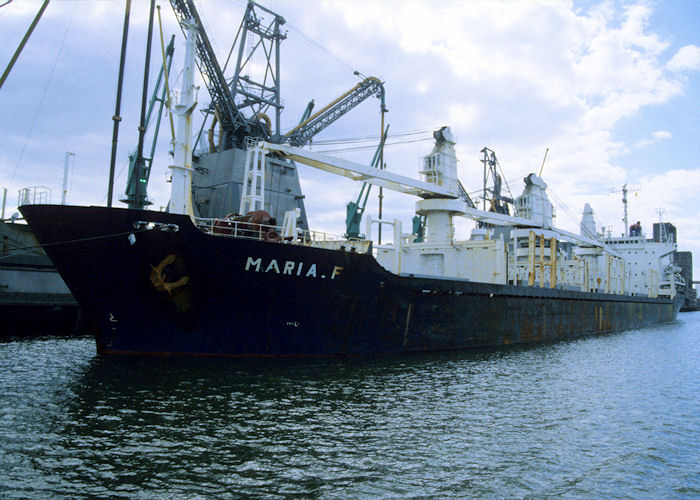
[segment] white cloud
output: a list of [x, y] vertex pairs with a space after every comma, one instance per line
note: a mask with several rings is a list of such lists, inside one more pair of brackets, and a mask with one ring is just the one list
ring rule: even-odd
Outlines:
[[652, 137], [648, 139], [644, 139], [637, 141], [635, 145], [638, 147], [643, 147], [653, 143], [654, 142], [662, 140], [666, 140], [672, 138], [672, 134], [665, 130], [658, 130], [651, 134]]
[[[309, 99], [314, 98], [318, 109], [356, 84], [353, 68], [386, 81], [388, 116], [391, 132], [428, 130], [449, 124], [458, 140], [459, 171], [469, 192], [481, 186], [480, 148], [487, 146], [495, 150], [516, 195], [520, 192], [520, 177], [539, 170], [546, 147], [550, 150], [544, 170], [545, 180], [576, 215], [585, 201], [592, 201], [601, 221], [621, 225], [619, 196], [609, 196], [608, 190], [630, 181], [616, 160], [620, 154], [656, 141], [672, 141], [669, 125], [649, 123], [644, 130], [656, 130], [647, 137], [619, 135], [620, 123], [631, 120], [646, 107], [659, 106], [681, 98], [700, 66], [700, 43], [689, 44], [670, 54], [671, 40], [664, 40], [650, 23], [657, 5], [647, 2], [622, 6], [614, 1], [582, 6], [571, 1], [447, 1], [368, 1], [288, 2], [279, 0], [268, 5], [287, 19], [288, 38], [282, 45], [283, 130], [295, 125]], [[66, 123], [85, 125], [85, 132], [65, 138], [55, 126], [36, 127], [19, 171], [27, 185], [30, 168], [45, 162], [45, 149], [36, 149], [44, 158], [29, 158], [37, 141], [52, 146], [57, 151], [59, 170], [66, 147], [75, 150], [78, 161], [106, 169], [109, 137], [99, 153], [95, 142], [110, 131], [123, 4], [110, 2], [82, 3], [59, 2], [50, 6], [47, 18], [62, 16], [46, 46], [56, 47], [74, 7], [79, 6], [65, 45], [77, 54], [61, 56], [73, 75], [86, 75], [78, 92], [73, 79], [63, 83], [64, 101], [83, 115], [65, 117]], [[306, 170], [303, 181], [309, 215], [316, 229], [337, 232], [344, 219], [344, 205], [352, 197], [347, 186], [329, 188], [329, 176]], [[13, 134], [24, 135], [35, 112], [37, 99], [19, 87], [19, 72], [4, 86], [0, 101], [17, 118], [0, 130], [4, 157], [14, 162], [19, 155]], [[224, 61], [244, 9], [244, 4], [210, 0], [197, 4], [219, 58]], [[379, 117], [377, 100], [371, 98], [320, 134], [319, 138], [379, 135]], [[129, 56], [135, 60], [126, 76], [133, 93], [122, 102], [138, 109], [142, 53], [144, 6], [131, 8], [139, 23], [131, 26]], [[429, 152], [432, 145], [429, 140], [386, 149], [388, 167], [406, 175], [416, 175], [418, 157]], [[414, 200], [403, 195], [385, 194], [385, 209], [408, 222]], [[124, 151], [135, 146], [135, 125], [126, 121], [139, 113], [123, 109], [120, 142]], [[181, 34], [168, 8], [163, 8], [165, 30], [178, 36], [172, 85], [183, 55]], [[159, 207], [168, 201], [161, 175], [155, 171], [149, 191]], [[23, 61], [37, 61], [30, 45], [15, 71], [21, 71]], [[25, 24], [12, 21], [9, 27], [19, 40]], [[20, 90], [26, 104], [10, 108], [12, 97]], [[91, 140], [80, 139], [97, 124], [104, 128]], [[354, 153], [355, 161], [368, 161], [373, 151]], [[48, 28], [39, 26], [35, 35], [37, 45]], [[92, 189], [104, 193], [102, 180]], [[314, 42], [299, 38], [299, 29]], [[114, 29], [105, 31], [108, 17]], [[34, 86], [39, 94], [45, 80]], [[679, 189], [693, 190], [682, 182]], [[204, 87], [199, 99], [206, 102]], [[7, 27], [0, 17], [0, 31]], [[38, 131], [52, 131], [44, 137]]]
[[[629, 5], [620, 10], [611, 1], [580, 11], [569, 2], [525, 2], [403, 3], [399, 10], [393, 2], [365, 2], [360, 9], [355, 2], [332, 2], [328, 10], [342, 12], [351, 33], [359, 31], [370, 41], [362, 52], [366, 64], [372, 66], [372, 46], [384, 54], [383, 76], [391, 87], [412, 73], [415, 89], [408, 100], [397, 101], [396, 94], [388, 93], [391, 120], [403, 118], [401, 107], [410, 106], [415, 129], [437, 122], [451, 125], [458, 139], [459, 171], [468, 192], [478, 188], [481, 176], [478, 150], [485, 145], [495, 149], [516, 197], [520, 192], [522, 175], [539, 170], [546, 147], [550, 148], [543, 174], [552, 191], [567, 207], [558, 207], [558, 225], [576, 231], [582, 205], [590, 200], [601, 223], [621, 232], [622, 205], [619, 195], [609, 193], [627, 183], [640, 184], [644, 189], [629, 201], [635, 216], [643, 220], [648, 233], [658, 217], [654, 210], [668, 197], [693, 197], [693, 187], [679, 182], [680, 193], [651, 190], [664, 176], [634, 180], [615, 160], [620, 155], [646, 143], [673, 139], [670, 132], [659, 127], [644, 142], [618, 135], [620, 121], [632, 119], [645, 107], [660, 106], [682, 96], [686, 83], [676, 71], [695, 68], [695, 45], [679, 50], [670, 62], [666, 62], [670, 41], [662, 39], [649, 24], [653, 13], [652, 4]], [[677, 219], [681, 240], [691, 244], [692, 230], [681, 226], [687, 217], [681, 211], [669, 210], [666, 214], [669, 220]], [[399, 75], [393, 64], [409, 64], [409, 73]], [[400, 162], [412, 168], [402, 173], [415, 175], [415, 161]], [[410, 207], [411, 203], [393, 199], [392, 206]], [[415, 157], [426, 153], [430, 145], [422, 144]]]
[[663, 217], [664, 221], [670, 221], [684, 230], [679, 232], [679, 239], [682, 244], [687, 237], [700, 238], [700, 232], [697, 228], [697, 212], [688, 209], [692, 200], [700, 199], [700, 170], [680, 169], [673, 169], [662, 173], [641, 178], [639, 183], [642, 188], [639, 192], [639, 210], [647, 221], [659, 221], [658, 209], [663, 209]]
[[686, 70], [700, 70], [700, 47], [693, 45], [687, 45], [678, 50], [674, 56], [670, 59], [666, 65], [666, 68], [676, 72]]
[[656, 131], [652, 134], [655, 139], [659, 139], [660, 140], [665, 139], [669, 139], [673, 136], [670, 132], [663, 130], [658, 130], [660, 131]]

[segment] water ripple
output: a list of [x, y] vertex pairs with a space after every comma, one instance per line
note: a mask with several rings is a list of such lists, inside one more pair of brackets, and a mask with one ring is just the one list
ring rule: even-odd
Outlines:
[[267, 498], [306, 497], [688, 497], [700, 495], [699, 313], [686, 313], [673, 325], [533, 347], [463, 353], [317, 360], [232, 360], [104, 358], [96, 356], [89, 338], [16, 340], [0, 342], [0, 492], [10, 498], [118, 496], [123, 498], [218, 497], [263, 496]]

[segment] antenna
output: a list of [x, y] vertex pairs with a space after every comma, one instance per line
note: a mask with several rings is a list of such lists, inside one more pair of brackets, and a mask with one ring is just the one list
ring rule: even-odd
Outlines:
[[638, 187], [629, 187], [625, 183], [620, 190], [611, 189], [610, 192], [613, 193], [617, 193], [622, 192], [623, 194], [624, 217], [623, 216], [624, 228], [624, 236], [627, 237], [629, 236], [628, 211], [628, 203], [627, 196], [628, 192], [637, 192], [642, 188]]
[[663, 220], [663, 215], [666, 209], [661, 208], [657, 208], [656, 211], [659, 216], [659, 242], [666, 242], [668, 238], [667, 229], [666, 225]]
[[541, 177], [541, 176], [545, 163], [549, 149], [550, 148], [546, 148], [545, 154], [543, 160], [541, 167], [541, 168], [538, 175]]

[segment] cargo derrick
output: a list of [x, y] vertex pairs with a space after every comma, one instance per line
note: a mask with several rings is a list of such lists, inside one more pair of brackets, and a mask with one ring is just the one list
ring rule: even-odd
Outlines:
[[381, 100], [381, 110], [385, 110], [385, 91], [382, 82], [377, 78], [369, 76], [325, 107], [302, 122], [282, 137], [272, 142], [287, 143], [293, 146], [302, 147], [308, 143], [314, 136], [352, 109], [371, 96], [375, 96]]
[[[481, 161], [483, 165], [483, 210], [486, 211], [510, 216], [512, 207], [514, 203], [514, 199], [506, 180], [506, 187], [510, 196], [506, 196], [502, 195], [503, 173], [494, 151], [485, 147], [480, 152], [484, 155]], [[480, 221], [477, 227], [486, 229], [496, 227], [495, 225]], [[493, 187], [488, 187], [490, 180]]]
[[[246, 136], [269, 138], [271, 133], [269, 120], [265, 114], [269, 107], [275, 107], [275, 125], [279, 130], [279, 116], [282, 108], [279, 89], [279, 43], [287, 36], [281, 33], [280, 28], [285, 22], [284, 18], [250, 0], [236, 38], [241, 40], [235, 73], [230, 86], [218, 62], [193, 2], [189, 0], [171, 0], [171, 4], [182, 29], [187, 22], [193, 22], [197, 28], [196, 53], [197, 62], [211, 98], [210, 112], [215, 112], [223, 134], [220, 150], [244, 146], [244, 140]], [[267, 68], [262, 82], [256, 82], [251, 78], [242, 74], [241, 70], [251, 58], [251, 53], [244, 59], [243, 50], [249, 31], [261, 37], [254, 47], [262, 47], [267, 56]], [[269, 26], [264, 26], [254, 9], [258, 8], [274, 16]], [[251, 108], [252, 114], [249, 118], [242, 113], [242, 108]], [[273, 51], [275, 55], [274, 68], [270, 59]], [[257, 89], [258, 93], [254, 93], [251, 89]], [[240, 96], [240, 103], [235, 101]]]
[[[192, 0], [171, 0], [171, 5], [184, 32], [190, 23], [197, 27], [195, 49], [197, 63], [211, 98], [211, 104], [203, 111], [213, 116], [209, 129], [209, 151], [194, 154], [192, 166], [192, 201], [195, 214], [205, 217], [223, 217], [238, 210], [243, 189], [246, 139], [251, 137], [269, 140], [273, 132], [278, 135], [281, 109], [279, 66], [280, 42], [286, 38], [280, 27], [286, 22], [282, 17], [252, 1], [248, 3], [229, 55], [235, 63], [232, 79], [227, 79], [224, 74], [228, 61], [222, 67], [218, 62]], [[307, 226], [300, 185], [294, 165], [270, 158], [268, 162], [268, 199], [274, 199], [276, 207], [265, 207], [275, 216], [299, 207], [301, 213], [300, 223], [303, 228]], [[219, 129], [218, 138], [213, 137], [217, 124]]]
[[[211, 103], [205, 113], [213, 115], [208, 134], [208, 152], [194, 153], [192, 167], [193, 209], [196, 215], [204, 217], [226, 217], [246, 213], [241, 207], [261, 204], [257, 200], [264, 200], [264, 210], [277, 220], [282, 220], [288, 211], [299, 210], [298, 229], [307, 230], [308, 226], [300, 184], [294, 162], [274, 154], [265, 157], [264, 164], [257, 172], [246, 171], [248, 144], [262, 140], [272, 143], [302, 146], [309, 143], [314, 136], [372, 95], [381, 100], [381, 111], [385, 111], [383, 82], [374, 77], [366, 78], [313, 115], [313, 99], [308, 105], [298, 125], [284, 134], [280, 131], [280, 117], [282, 109], [280, 89], [280, 42], [287, 38], [280, 28], [286, 23], [284, 18], [251, 0], [247, 4], [246, 10], [225, 64], [219, 65], [192, 0], [170, 0], [183, 31], [188, 24], [193, 24], [197, 29], [195, 48], [197, 62], [211, 97]], [[230, 80], [223, 76], [230, 59], [234, 64]]]
[[[312, 115], [313, 101], [309, 103], [299, 124], [283, 136], [274, 138], [272, 142], [285, 143], [298, 147], [303, 147], [318, 133], [371, 96], [376, 96], [380, 101], [380, 110], [383, 117], [387, 110], [385, 103], [385, 90], [383, 84], [378, 78], [368, 77], [316, 113]], [[361, 238], [359, 226], [371, 188], [370, 184], [364, 183], [356, 200], [349, 203], [346, 208], [346, 236], [350, 238]], [[388, 126], [382, 133], [382, 137], [376, 151], [371, 164], [375, 168], [382, 168], [383, 148], [388, 130]]]
[[[362, 185], [358, 194], [354, 201], [349, 202], [346, 206], [346, 228], [345, 237], [349, 239], [363, 239], [365, 236], [360, 234], [360, 226], [371, 189], [371, 184], [364, 182]], [[373, 157], [371, 165], [374, 168], [380, 168], [381, 153], [387, 137], [389, 127], [387, 126]]]
[[[170, 0], [181, 27], [190, 19], [197, 28], [196, 52], [198, 65], [212, 100], [210, 111], [214, 111], [223, 133], [223, 138], [218, 150], [224, 150], [233, 147], [245, 148], [245, 137], [249, 136], [276, 143], [286, 143], [300, 147], [308, 143], [313, 137], [370, 96], [375, 96], [381, 100], [381, 107], [385, 110], [383, 82], [374, 77], [368, 77], [319, 111], [310, 116], [313, 100], [309, 105], [301, 123], [285, 134], [280, 134], [280, 117], [282, 109], [280, 90], [280, 42], [287, 38], [280, 28], [286, 22], [283, 17], [251, 0], [247, 5], [246, 11], [233, 44], [232, 53], [237, 46], [237, 59], [233, 77], [229, 84], [217, 60], [192, 0]], [[265, 55], [265, 70], [261, 79], [244, 74], [254, 55], [260, 49]], [[246, 41], [249, 34], [257, 36], [250, 45], [252, 50], [245, 54]], [[274, 108], [274, 129], [269, 113], [270, 108]], [[268, 22], [263, 19], [264, 14], [272, 15], [272, 19]], [[247, 107], [250, 111], [249, 116], [242, 114]]]
[[174, 34], [165, 50], [165, 60], [161, 66], [144, 121], [141, 125], [144, 134], [151, 123], [152, 115], [157, 102], [156, 120], [149, 157], [143, 157], [142, 144], [129, 157], [129, 171], [125, 196], [119, 200], [127, 204], [130, 209], [143, 209], [152, 203], [147, 196], [147, 187], [149, 180], [152, 162], [154, 157], [161, 120], [167, 97], [166, 93], [168, 89], [165, 83], [170, 72], [174, 49]]
[[[484, 166], [483, 185], [483, 191], [484, 195], [483, 202], [483, 210], [508, 215], [510, 215], [509, 205], [513, 205], [514, 198], [506, 181], [506, 187], [511, 196], [505, 196], [501, 194], [503, 181], [503, 177], [498, 172], [502, 170], [496, 156], [495, 152], [488, 148], [484, 148], [480, 151], [483, 155], [482, 162]], [[493, 184], [492, 188], [486, 187], [490, 178]]]

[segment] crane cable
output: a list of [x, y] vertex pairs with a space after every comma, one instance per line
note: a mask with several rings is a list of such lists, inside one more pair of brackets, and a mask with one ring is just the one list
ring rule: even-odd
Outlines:
[[[370, 136], [365, 136], [346, 138], [331, 139], [314, 141], [313, 145], [332, 145], [349, 143], [374, 141], [373, 142], [379, 141], [380, 137], [375, 135]], [[403, 137], [431, 133], [433, 130], [425, 130], [421, 131], [403, 132], [393, 133], [389, 136], [393, 138], [398, 137]]]
[[172, 115], [171, 102], [171, 97], [169, 83], [169, 75], [168, 75], [166, 58], [163, 34], [161, 14], [160, 11], [160, 5], [157, 6], [161, 49], [164, 72], [164, 81], [167, 98], [165, 103], [168, 113], [173, 145], [176, 139], [175, 136], [174, 124]]
[[287, 20], [287, 26], [289, 26], [291, 32], [298, 36], [300, 40], [308, 45], [312, 48], [317, 50], [327, 57], [327, 59], [339, 69], [344, 72], [354, 73], [355, 69], [347, 62], [305, 34], [298, 28]]
[[29, 132], [26, 138], [11, 177], [10, 180], [10, 184], [12, 183], [21, 164], [29, 141], [33, 133], [38, 118], [45, 100], [48, 89], [53, 77], [54, 72], [56, 68], [59, 57], [61, 54], [76, 11], [77, 3], [75, 5], [67, 25], [62, 39], [47, 80], [42, 93], [37, 110], [32, 121]]
[[[339, 152], [349, 152], [362, 151], [367, 150], [376, 149], [376, 145], [367, 145], [365, 146], [361, 146], [346, 148], [329, 149], [319, 150], [318, 152], [322, 153]], [[391, 146], [395, 146], [412, 143], [418, 142], [422, 142], [432, 140], [431, 138], [423, 138], [421, 139], [417, 139], [388, 143], [388, 142], [383, 145], [386, 147]]]

